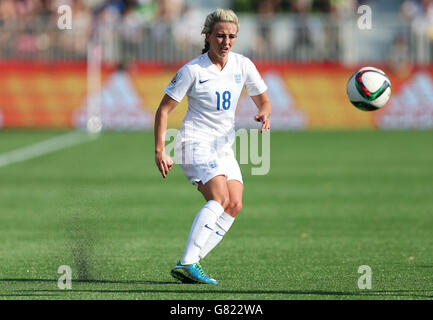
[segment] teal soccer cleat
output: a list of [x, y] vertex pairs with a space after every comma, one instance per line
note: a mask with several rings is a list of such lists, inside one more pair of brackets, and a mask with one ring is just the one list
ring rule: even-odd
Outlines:
[[171, 270], [171, 275], [175, 278], [179, 280], [183, 283], [188, 283], [211, 284], [218, 284], [218, 281], [209, 277], [204, 271], [201, 266], [198, 262], [193, 264], [186, 264], [184, 265], [179, 261], [177, 265]]

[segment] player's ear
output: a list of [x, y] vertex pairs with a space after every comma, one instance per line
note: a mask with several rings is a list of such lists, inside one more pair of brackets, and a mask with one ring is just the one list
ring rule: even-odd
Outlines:
[[209, 42], [210, 34], [211, 33], [207, 32], [205, 34], [205, 40]]

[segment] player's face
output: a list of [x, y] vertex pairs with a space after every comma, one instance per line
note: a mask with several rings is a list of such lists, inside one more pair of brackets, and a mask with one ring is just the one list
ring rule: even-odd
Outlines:
[[223, 58], [227, 57], [232, 47], [235, 43], [237, 36], [237, 29], [236, 24], [229, 22], [217, 22], [213, 28], [212, 33], [206, 33], [206, 39], [210, 45], [209, 53], [216, 57]]

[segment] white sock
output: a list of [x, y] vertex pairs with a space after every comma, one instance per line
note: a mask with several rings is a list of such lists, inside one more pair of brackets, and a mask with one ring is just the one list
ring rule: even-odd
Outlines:
[[199, 256], [200, 259], [203, 259], [209, 252], [215, 248], [217, 244], [221, 241], [228, 230], [229, 230], [235, 219], [235, 218], [225, 212], [223, 212], [217, 220], [215, 224], [216, 229], [209, 237], [207, 241], [200, 251]]
[[224, 212], [224, 208], [217, 202], [213, 200], [209, 200], [198, 213], [195, 218], [192, 225], [189, 236], [186, 246], [183, 258], [181, 260], [181, 264], [190, 264], [195, 263], [199, 261], [199, 254], [201, 249], [205, 244], [212, 233], [214, 233], [216, 228], [215, 223], [219, 216]]

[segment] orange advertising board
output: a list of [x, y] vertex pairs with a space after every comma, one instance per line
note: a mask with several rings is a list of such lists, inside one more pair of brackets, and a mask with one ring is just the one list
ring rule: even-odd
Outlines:
[[[433, 128], [433, 68], [414, 69], [403, 77], [385, 69], [392, 83], [392, 98], [383, 109], [373, 112], [360, 111], [350, 104], [346, 95], [346, 82], [356, 69], [330, 64], [256, 64], [268, 86], [268, 92], [273, 108], [272, 121], [274, 129], [288, 130], [311, 129], [354, 129], [377, 128], [387, 129], [412, 128]], [[77, 63], [71, 64], [9, 63], [1, 62], [0, 67], [0, 128], [71, 128], [84, 126], [89, 102], [92, 95], [99, 93], [88, 92], [87, 68], [85, 63]], [[124, 72], [107, 67], [102, 68], [100, 76], [101, 88], [99, 99], [104, 129], [151, 129], [155, 112], [163, 95], [163, 90], [180, 66], [171, 67], [137, 65]], [[244, 92], [237, 107], [237, 124], [242, 127], [254, 125], [253, 117], [255, 110], [252, 101]], [[168, 127], [179, 127], [187, 109], [186, 97], [170, 115]]]

